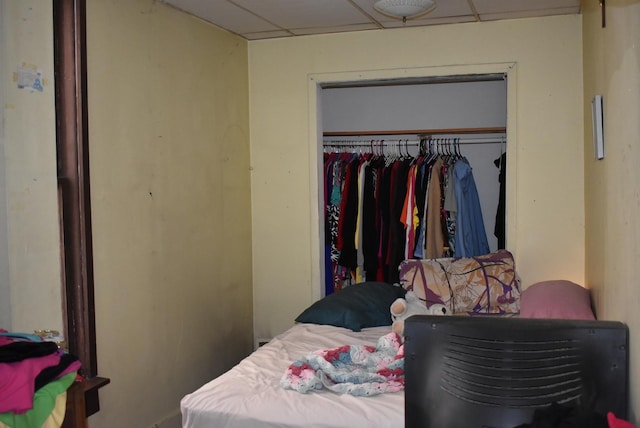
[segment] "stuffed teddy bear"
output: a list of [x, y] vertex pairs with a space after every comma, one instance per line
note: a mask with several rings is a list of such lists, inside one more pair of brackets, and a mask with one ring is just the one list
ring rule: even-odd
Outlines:
[[403, 337], [404, 325], [404, 320], [413, 315], [449, 315], [449, 310], [444, 304], [433, 304], [429, 307], [417, 297], [413, 291], [408, 291], [405, 296], [405, 298], [398, 298], [391, 304], [390, 308], [391, 316], [393, 321], [392, 330], [401, 337]]

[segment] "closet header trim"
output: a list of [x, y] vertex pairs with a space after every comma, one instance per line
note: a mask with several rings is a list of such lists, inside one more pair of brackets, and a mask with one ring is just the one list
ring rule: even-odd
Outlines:
[[457, 134], [481, 134], [506, 133], [506, 127], [487, 127], [483, 128], [459, 128], [437, 129], [424, 129], [402, 130], [386, 130], [364, 131], [331, 131], [323, 132], [323, 137], [359, 136], [376, 136], [399, 135], [424, 135], [429, 136], [434, 135]]
[[458, 75], [436, 76], [405, 78], [380, 79], [343, 82], [335, 82], [322, 84], [320, 88], [324, 89], [357, 88], [363, 87], [384, 86], [418, 85], [448, 83], [461, 83], [487, 81], [499, 81], [507, 79], [506, 73], [491, 73], [489, 74], [474, 74]]

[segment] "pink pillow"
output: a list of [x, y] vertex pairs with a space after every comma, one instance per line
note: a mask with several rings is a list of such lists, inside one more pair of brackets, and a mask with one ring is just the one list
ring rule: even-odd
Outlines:
[[595, 318], [591, 308], [591, 304], [589, 291], [581, 286], [570, 281], [564, 280], [554, 280], [541, 282], [531, 285], [521, 293], [520, 312], [520, 318], [541, 318], [564, 319], [573, 319], [594, 320]]

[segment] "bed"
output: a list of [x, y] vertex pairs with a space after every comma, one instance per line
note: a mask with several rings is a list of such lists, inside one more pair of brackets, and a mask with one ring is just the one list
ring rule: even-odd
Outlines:
[[411, 260], [401, 266], [401, 286], [376, 282], [367, 282], [349, 287], [315, 302], [297, 317], [295, 325], [258, 349], [226, 373], [210, 381], [181, 400], [183, 428], [227, 427], [231, 428], [308, 427], [326, 428], [387, 427], [405, 427], [405, 391], [390, 392], [364, 397], [340, 394], [324, 389], [303, 393], [282, 387], [281, 380], [293, 362], [315, 351], [333, 349], [347, 345], [361, 345], [376, 346], [381, 338], [392, 332], [389, 305], [409, 289], [420, 294], [430, 303], [447, 304], [459, 315], [463, 314], [470, 320], [481, 314], [496, 318], [559, 318], [594, 321], [588, 290], [568, 281], [548, 281], [530, 286], [521, 294], [511, 254], [503, 252], [472, 260], [437, 261]]
[[305, 394], [281, 388], [279, 382], [290, 363], [301, 356], [318, 349], [329, 349], [348, 344], [375, 344], [378, 339], [391, 331], [390, 326], [366, 328], [359, 332], [354, 332], [349, 329], [334, 326], [309, 324], [296, 325], [261, 347], [229, 371], [182, 399], [183, 428], [221, 427], [248, 428], [264, 427], [332, 427], [404, 427], [404, 395], [400, 393], [381, 394], [373, 397], [359, 397], [337, 394], [326, 389]]

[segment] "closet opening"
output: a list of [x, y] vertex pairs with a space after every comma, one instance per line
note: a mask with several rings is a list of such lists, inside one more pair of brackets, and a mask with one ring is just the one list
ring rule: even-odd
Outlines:
[[327, 83], [319, 86], [319, 132], [321, 141], [322, 165], [319, 180], [320, 235], [323, 248], [322, 295], [330, 294], [354, 283], [365, 281], [397, 282], [397, 268], [402, 259], [413, 258], [467, 257], [506, 248], [507, 73], [492, 73]]

